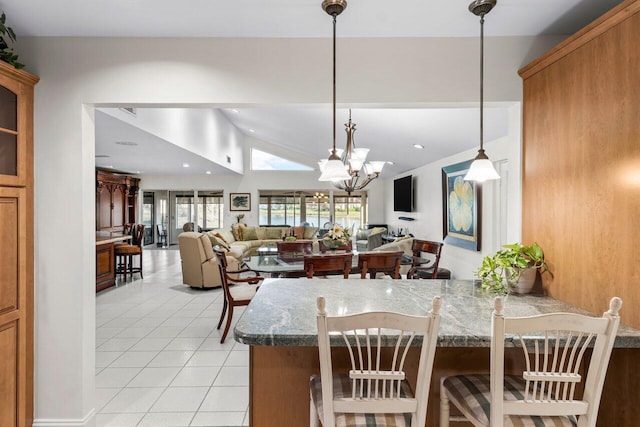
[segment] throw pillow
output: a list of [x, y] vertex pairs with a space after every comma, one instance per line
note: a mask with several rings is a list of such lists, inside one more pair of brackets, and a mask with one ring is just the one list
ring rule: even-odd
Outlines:
[[246, 226], [241, 228], [240, 227], [242, 240], [245, 241], [258, 240], [257, 232], [256, 227], [252, 227]]
[[230, 247], [229, 246], [224, 239], [218, 236], [217, 233], [208, 233], [209, 238], [211, 242], [212, 246], [218, 246], [226, 251], [229, 251]]
[[232, 233], [235, 240], [238, 241], [242, 240], [241, 235], [241, 229], [242, 225], [238, 223], [236, 223], [231, 226], [231, 233]]
[[221, 233], [217, 232], [216, 233], [215, 231], [214, 236], [222, 240], [223, 242], [228, 243], [226, 239]]
[[295, 226], [297, 227], [292, 227], [292, 235], [299, 239], [303, 239], [304, 238], [304, 234], [305, 226]]
[[318, 230], [318, 228], [317, 227], [305, 226], [303, 237], [305, 239], [313, 239], [315, 236]]
[[273, 239], [280, 240], [282, 237], [282, 229], [280, 228], [276, 228], [268, 227], [266, 228], [265, 229], [265, 239], [266, 239], [275, 240]]

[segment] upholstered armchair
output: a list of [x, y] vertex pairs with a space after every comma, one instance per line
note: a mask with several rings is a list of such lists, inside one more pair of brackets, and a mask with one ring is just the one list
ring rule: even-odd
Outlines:
[[386, 228], [379, 227], [375, 227], [370, 229], [364, 230], [358, 230], [356, 234], [356, 244], [358, 252], [370, 251], [382, 245], [383, 243], [382, 239], [382, 235], [387, 231]]
[[[218, 287], [222, 286], [222, 282], [215, 254], [212, 248], [211, 241], [207, 235], [195, 232], [183, 232], [178, 237], [179, 248], [181, 257], [183, 283], [192, 287], [205, 288]], [[230, 270], [240, 270], [240, 262], [233, 257], [227, 255], [227, 260]]]

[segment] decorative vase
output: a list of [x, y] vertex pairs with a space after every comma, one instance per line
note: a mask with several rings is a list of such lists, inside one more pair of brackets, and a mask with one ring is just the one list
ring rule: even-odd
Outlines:
[[537, 268], [527, 268], [522, 270], [520, 275], [518, 279], [515, 283], [510, 284], [510, 288], [513, 293], [521, 294], [525, 294], [530, 293], [535, 283]]

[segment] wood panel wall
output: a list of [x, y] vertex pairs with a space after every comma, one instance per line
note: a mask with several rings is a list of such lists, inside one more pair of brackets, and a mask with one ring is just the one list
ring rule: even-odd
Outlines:
[[523, 242], [536, 241], [543, 247], [553, 275], [543, 274], [543, 286], [549, 295], [596, 313], [603, 313], [613, 295], [623, 298], [622, 323], [640, 329], [640, 218], [640, 47], [640, 1], [626, 1], [519, 72], [524, 79], [523, 218]]

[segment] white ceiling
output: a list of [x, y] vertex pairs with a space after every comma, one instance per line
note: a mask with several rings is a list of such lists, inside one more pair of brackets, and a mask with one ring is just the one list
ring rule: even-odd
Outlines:
[[[331, 20], [321, 9], [319, 0], [235, 0], [231, 1], [191, 0], [180, 2], [168, 0], [0, 0], [0, 5], [7, 14], [7, 23], [20, 36], [197, 37], [331, 37]], [[354, 109], [352, 118], [357, 125], [356, 144], [372, 149], [368, 158], [394, 161], [383, 175], [390, 176], [478, 145], [478, 109]], [[467, 10], [470, 0], [448, 0], [437, 2], [433, 0], [349, 0], [348, 8], [339, 18], [338, 37], [453, 37], [478, 35], [478, 19]], [[147, 133], [101, 114], [96, 114], [96, 154], [111, 156], [95, 158], [98, 166], [111, 166], [128, 172], [185, 174], [210, 170], [214, 173], [229, 173], [226, 169]], [[619, 0], [499, 0], [498, 5], [486, 19], [486, 35], [493, 36], [556, 34], [565, 35], [573, 33], [621, 1]], [[241, 109], [238, 114], [224, 110], [228, 118], [248, 135], [302, 154], [313, 160], [323, 158], [331, 144], [331, 109], [265, 107]], [[506, 134], [506, 109], [486, 109], [485, 140], [490, 141]], [[344, 146], [344, 132], [338, 131], [338, 147]], [[133, 141], [137, 146], [117, 145], [115, 141]], [[339, 114], [339, 126], [346, 121], [347, 111]], [[411, 147], [415, 143], [426, 145], [426, 149], [419, 151]], [[178, 164], [190, 163], [189, 170]]]
[[[19, 36], [196, 37], [329, 37], [331, 33], [330, 18], [320, 9], [321, 0], [234, 0], [230, 1], [196, 0], [179, 1], [165, 0], [1, 0], [0, 4], [7, 14], [8, 22]], [[466, 10], [470, 0], [349, 0], [347, 9], [339, 18], [338, 33], [344, 37], [429, 37], [474, 36], [478, 33], [478, 19]], [[554, 34], [571, 34], [619, 2], [619, 0], [499, 0], [498, 5], [487, 18], [486, 34], [500, 36]]]

